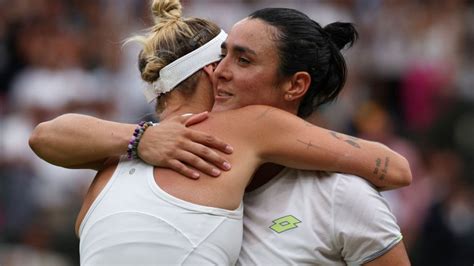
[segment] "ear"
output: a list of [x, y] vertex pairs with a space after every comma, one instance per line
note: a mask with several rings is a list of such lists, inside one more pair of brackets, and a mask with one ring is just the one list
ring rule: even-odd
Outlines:
[[213, 63], [209, 64], [203, 67], [204, 72], [208, 74], [211, 78], [212, 76], [214, 71], [217, 66], [217, 63]]
[[288, 101], [292, 101], [298, 99], [303, 98], [309, 87], [311, 82], [311, 77], [308, 72], [300, 71], [302, 72], [298, 72], [293, 75], [290, 81], [290, 86], [287, 87], [285, 93], [285, 99]]

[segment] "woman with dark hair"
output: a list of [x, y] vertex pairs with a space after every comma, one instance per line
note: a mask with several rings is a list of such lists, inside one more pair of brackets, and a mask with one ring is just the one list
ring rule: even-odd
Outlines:
[[[311, 171], [304, 171], [272, 165], [255, 174], [244, 198], [245, 211], [243, 244], [238, 264], [271, 265], [310, 264], [315, 265], [357, 265], [361, 264], [380, 265], [408, 265], [409, 261], [402, 240], [400, 230], [388, 205], [378, 191], [361, 179], [342, 174], [327, 175]], [[222, 47], [223, 58], [214, 73], [216, 99], [213, 110], [226, 110], [263, 102], [289, 111], [300, 116], [307, 116], [322, 104], [333, 100], [342, 88], [346, 77], [346, 68], [340, 49], [353, 43], [358, 36], [352, 25], [347, 23], [332, 23], [323, 28], [304, 14], [292, 9], [269, 8], [256, 11], [233, 27]], [[373, 173], [383, 180], [391, 162], [391, 157], [384, 157], [375, 159]], [[330, 132], [333, 138], [351, 145], [355, 151], [364, 149], [357, 139]], [[314, 142], [306, 142], [309, 149]]]

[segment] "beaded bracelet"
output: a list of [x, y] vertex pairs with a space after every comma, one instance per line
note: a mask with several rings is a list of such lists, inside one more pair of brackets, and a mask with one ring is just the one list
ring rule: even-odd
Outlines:
[[138, 125], [136, 129], [134, 131], [133, 135], [130, 140], [128, 146], [127, 150], [128, 158], [131, 159], [137, 159], [138, 157], [138, 145], [145, 131], [148, 127], [153, 126], [153, 122], [149, 122], [141, 121]]

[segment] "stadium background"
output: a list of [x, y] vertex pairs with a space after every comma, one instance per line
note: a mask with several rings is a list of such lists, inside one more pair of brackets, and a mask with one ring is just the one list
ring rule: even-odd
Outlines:
[[[412, 167], [413, 182], [410, 187], [384, 193], [401, 226], [407, 248], [413, 265], [473, 265], [474, 258], [474, 2], [467, 0], [336, 0], [332, 1], [182, 0], [185, 15], [210, 18], [227, 30], [236, 22], [258, 8], [271, 6], [292, 7], [304, 12], [323, 25], [336, 21], [353, 21], [360, 33], [360, 41], [345, 53], [349, 67], [349, 78], [344, 90], [336, 103], [324, 107], [311, 120], [331, 129], [382, 142], [407, 157]], [[141, 93], [143, 86], [136, 67], [137, 46], [121, 47], [121, 41], [151, 24], [148, 1], [116, 0], [0, 0], [0, 265], [78, 265], [78, 241], [74, 235], [73, 226], [82, 198], [94, 173], [90, 171], [68, 170], [51, 166], [35, 157], [27, 145], [28, 136], [36, 124], [66, 112], [84, 113], [122, 122], [136, 122], [152, 112]]]

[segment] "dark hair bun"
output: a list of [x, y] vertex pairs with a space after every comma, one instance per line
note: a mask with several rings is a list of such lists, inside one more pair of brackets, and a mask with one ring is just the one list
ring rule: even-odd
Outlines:
[[358, 33], [352, 23], [335, 22], [330, 24], [329, 24], [324, 27], [324, 31], [328, 34], [332, 42], [340, 49], [342, 49], [347, 46], [351, 47], [358, 38]]

